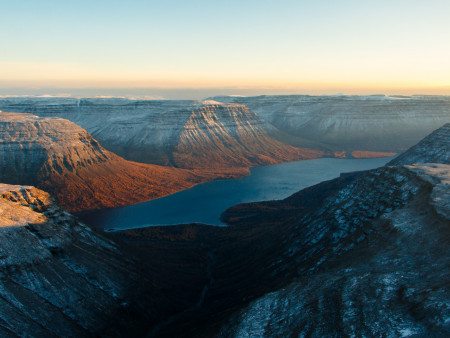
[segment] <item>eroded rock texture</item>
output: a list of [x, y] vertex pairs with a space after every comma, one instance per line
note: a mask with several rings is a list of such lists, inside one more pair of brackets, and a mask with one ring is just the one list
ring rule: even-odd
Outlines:
[[312, 141], [298, 142], [297, 147], [285, 144], [269, 136], [284, 134], [242, 105], [221, 103], [214, 101], [141, 101], [122, 99], [38, 99], [10, 98], [0, 100], [0, 110], [30, 113], [43, 117], [62, 117], [80, 125], [96, 138], [106, 148], [129, 160], [188, 168], [213, 168], [246, 167], [322, 157], [327, 150], [321, 145]]
[[146, 283], [146, 276], [138, 269], [139, 265], [131, 258], [124, 255], [117, 244], [103, 237], [77, 221], [73, 216], [56, 205], [49, 194], [30, 186], [17, 186], [0, 184], [0, 335], [5, 337], [14, 336], [50, 337], [57, 336], [71, 337], [90, 336], [95, 334], [119, 336], [127, 332], [139, 333], [146, 320], [145, 310], [140, 307], [151, 297], [143, 292], [137, 299], [136, 294]]
[[72, 211], [77, 211], [130, 204], [160, 197], [190, 187], [194, 184], [219, 177], [232, 177], [245, 174], [245, 169], [220, 172], [199, 172], [127, 161], [105, 149], [81, 127], [67, 120], [59, 118], [42, 118], [34, 115], [0, 112], [0, 180], [6, 183], [35, 185], [52, 193], [60, 204]]
[[346, 96], [342, 95], [330, 96], [284, 95], [264, 95], [252, 97], [226, 96], [216, 97], [212, 99], [222, 102], [245, 104], [248, 108], [279, 129], [291, 135], [332, 145], [351, 154], [356, 151], [355, 157], [362, 156], [361, 151], [390, 152], [401, 152], [412, 146], [435, 129], [450, 121], [450, 97], [440, 96], [386, 96], [382, 95], [362, 96]]

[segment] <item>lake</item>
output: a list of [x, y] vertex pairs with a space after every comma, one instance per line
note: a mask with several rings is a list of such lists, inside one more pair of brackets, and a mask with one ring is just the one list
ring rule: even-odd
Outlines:
[[202, 223], [220, 226], [225, 226], [220, 221], [220, 214], [231, 206], [246, 202], [283, 199], [300, 190], [323, 181], [338, 177], [339, 173], [372, 169], [382, 166], [393, 158], [364, 159], [346, 159], [326, 158], [286, 163], [252, 168], [249, 176], [240, 179], [228, 180], [221, 180], [200, 184], [189, 189], [161, 198], [133, 205], [96, 211], [79, 216], [82, 221], [90, 225], [108, 231], [160, 225], [170, 225], [192, 223]]

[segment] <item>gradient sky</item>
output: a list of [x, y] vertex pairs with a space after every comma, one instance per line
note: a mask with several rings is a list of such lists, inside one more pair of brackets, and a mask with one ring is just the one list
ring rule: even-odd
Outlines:
[[450, 0], [415, 1], [391, 0], [368, 1], [340, 0], [215, 1], [191, 0], [139, 1], [68, 0], [12, 1], [0, 0], [1, 15], [0, 30], [2, 37], [0, 46], [0, 95], [14, 88], [155, 88], [163, 90], [186, 88], [219, 89], [240, 90], [333, 93], [399, 92], [450, 94]]

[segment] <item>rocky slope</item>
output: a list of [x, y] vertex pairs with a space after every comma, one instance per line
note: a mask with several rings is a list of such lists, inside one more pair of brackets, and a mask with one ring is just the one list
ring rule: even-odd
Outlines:
[[435, 162], [437, 163], [450, 164], [450, 123], [448, 123], [436, 130], [417, 144], [395, 158], [386, 165], [396, 165], [420, 163]]
[[[300, 192], [283, 201], [266, 202], [234, 207], [224, 216], [239, 224], [240, 212], [243, 224], [261, 223], [278, 224], [287, 234], [283, 236], [278, 261], [274, 262], [273, 275], [290, 271], [294, 276], [291, 282], [273, 289], [264, 296], [250, 303], [230, 317], [221, 329], [219, 336], [284, 336], [288, 335], [331, 336], [363, 335], [372, 336], [384, 335], [391, 336], [447, 336], [450, 332], [448, 321], [450, 313], [449, 254], [450, 250], [450, 166], [446, 157], [450, 136], [450, 129], [446, 124], [395, 160], [397, 166], [388, 166], [365, 173], [345, 175], [339, 179], [323, 183]], [[313, 205], [323, 188], [329, 191], [321, 203]], [[407, 163], [429, 161], [438, 163], [403, 165]]]
[[[435, 163], [428, 164], [387, 166], [365, 172], [345, 174], [341, 177], [303, 190], [282, 201], [255, 203], [233, 207], [224, 214], [223, 220], [233, 225], [226, 228], [214, 228], [197, 225], [129, 230], [117, 235], [132, 243], [141, 250], [154, 253], [158, 247], [164, 246], [167, 257], [178, 257], [177, 247], [192, 253], [191, 264], [203, 266], [203, 288], [185, 309], [171, 316], [150, 330], [151, 336], [220, 336], [224, 337], [263, 336], [340, 336], [353, 335], [376, 336], [448, 336], [450, 329], [448, 322], [450, 311], [449, 257], [450, 247], [450, 165]], [[422, 147], [423, 155], [433, 153], [437, 156], [426, 159], [437, 162], [441, 159], [430, 137], [427, 148]], [[450, 138], [450, 133], [445, 129], [433, 134], [436, 139]], [[166, 285], [173, 283], [166, 277]]]
[[296, 277], [289, 283], [250, 303], [231, 317], [221, 330], [220, 336], [282, 336], [291, 335], [330, 336], [365, 335], [370, 336], [449, 335], [448, 318], [450, 314], [449, 253], [450, 217], [449, 200], [450, 166], [437, 164], [428, 165], [382, 168], [360, 176], [346, 187], [327, 197], [319, 208], [299, 218], [288, 221], [289, 230], [293, 233], [284, 238], [285, 248], [274, 263], [274, 274], [294, 269]]
[[[450, 122], [450, 97], [440, 96], [314, 96], [298, 95], [284, 95], [282, 96], [266, 96], [246, 97], [230, 96], [214, 97], [213, 99], [221, 102], [245, 104], [248, 108], [279, 129], [292, 135], [329, 144], [351, 153], [355, 151], [400, 152], [412, 146], [432, 131], [446, 123]], [[356, 156], [362, 155], [357, 152]]]
[[237, 104], [225, 104], [213, 101], [140, 101], [121, 99], [100, 99], [38, 98], [30, 99], [18, 98], [0, 99], [0, 109], [17, 112], [31, 113], [43, 117], [61, 117], [78, 124], [89, 132], [106, 148], [129, 160], [188, 168], [212, 168], [245, 167], [321, 157], [327, 149], [314, 141], [296, 142], [300, 148], [287, 145], [275, 139], [270, 135], [287, 136], [249, 110], [245, 106]]
[[[148, 313], [143, 306], [151, 301], [151, 289], [146, 286], [148, 279], [138, 268], [136, 261], [126, 256], [117, 244], [94, 232], [58, 206], [47, 193], [29, 186], [16, 186], [0, 184], [0, 270], [0, 336], [63, 337], [106, 336], [123, 336], [126, 332], [133, 335], [141, 332], [143, 325], [148, 319]], [[135, 295], [145, 286], [147, 293], [141, 292], [138, 299]]]
[[184, 189], [203, 181], [217, 177], [230, 177], [244, 172], [215, 173], [197, 172], [137, 163], [128, 161], [106, 150], [82, 128], [67, 120], [59, 118], [41, 118], [30, 114], [0, 113], [0, 180], [7, 183], [35, 185], [52, 193], [62, 205], [73, 211], [77, 211], [130, 204], [158, 197]]
[[[0, 258], [0, 329], [2, 335], [69, 336], [185, 336], [288, 336], [292, 335], [331, 336], [359, 335], [372, 336], [448, 336], [450, 309], [449, 259], [450, 245], [450, 164], [429, 164], [387, 166], [366, 172], [346, 174], [339, 178], [305, 189], [282, 201], [254, 203], [253, 215], [247, 214], [240, 222], [239, 211], [234, 208], [233, 225], [226, 227], [210, 227], [198, 224], [130, 230], [114, 234], [116, 241], [106, 239], [78, 222], [54, 204], [48, 194], [30, 187], [0, 185], [1, 233]], [[434, 148], [432, 140], [428, 138], [428, 147], [421, 150], [429, 154]], [[437, 139], [450, 138], [448, 131], [434, 134]], [[437, 162], [439, 151], [434, 151], [437, 157], [427, 159]]]

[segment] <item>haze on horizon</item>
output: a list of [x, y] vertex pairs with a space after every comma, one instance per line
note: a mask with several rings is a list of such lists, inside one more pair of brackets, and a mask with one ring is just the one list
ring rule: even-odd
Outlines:
[[258, 0], [218, 2], [199, 0], [187, 2], [178, 0], [158, 1], [91, 1], [63, 2], [52, 0], [11, 2], [0, 0], [3, 14], [0, 28], [4, 33], [0, 58], [0, 95], [40, 94], [103, 95], [145, 95], [173, 98], [201, 98], [209, 95], [230, 94], [352, 94], [384, 93], [391, 94], [450, 94], [450, 46], [447, 42], [450, 31], [450, 2], [446, 0], [417, 1], [392, 1], [382, 0], [377, 2], [346, 0], [332, 1]]

